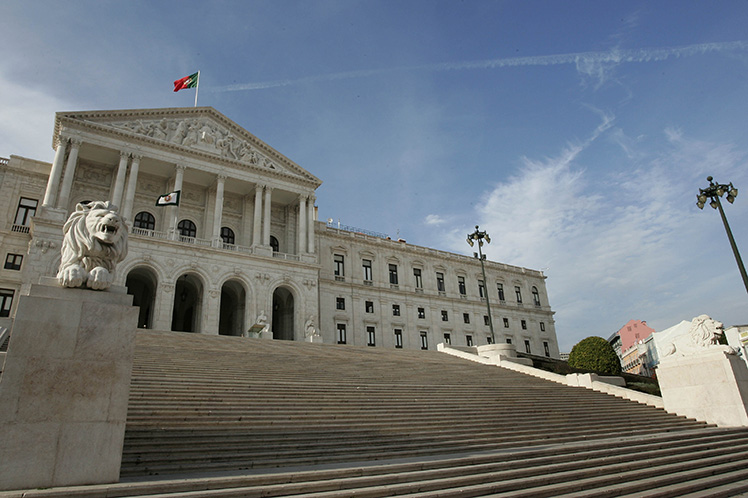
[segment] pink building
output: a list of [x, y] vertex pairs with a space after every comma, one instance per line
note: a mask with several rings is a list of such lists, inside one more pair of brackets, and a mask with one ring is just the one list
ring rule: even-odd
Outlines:
[[656, 331], [655, 330], [647, 326], [646, 321], [635, 320], [631, 320], [616, 333], [619, 335], [621, 342], [621, 348], [622, 352], [626, 352], [630, 348], [640, 341], [643, 341]]

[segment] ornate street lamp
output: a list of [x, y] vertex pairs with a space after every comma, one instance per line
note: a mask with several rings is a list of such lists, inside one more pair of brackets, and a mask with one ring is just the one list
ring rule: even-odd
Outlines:
[[733, 203], [739, 191], [730, 183], [726, 185], [713, 183], [713, 176], [708, 176], [707, 179], [711, 184], [705, 189], [699, 189], [699, 193], [697, 196], [697, 206], [702, 210], [708, 200], [711, 199], [710, 204], [711, 207], [719, 210], [724, 225], [745, 286], [748, 293], [748, 277], [723, 209], [720, 199], [724, 194], [727, 194], [726, 198], [729, 203]]
[[489, 324], [491, 335], [491, 343], [496, 344], [489, 300], [488, 295], [488, 283], [486, 277], [484, 264], [485, 256], [482, 252], [483, 243], [490, 243], [490, 238], [486, 231], [479, 231], [479, 226], [475, 225], [475, 232], [467, 235], [467, 242], [472, 248], [477, 240], [478, 244], [478, 253], [474, 253], [474, 257], [480, 260], [482, 270], [484, 291], [488, 315]]

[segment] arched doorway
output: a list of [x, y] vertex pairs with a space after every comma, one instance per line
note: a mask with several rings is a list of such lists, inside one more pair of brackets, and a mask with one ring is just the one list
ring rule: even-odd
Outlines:
[[133, 296], [133, 306], [138, 306], [140, 309], [138, 319], [138, 328], [152, 328], [153, 312], [157, 286], [157, 278], [154, 272], [150, 268], [144, 267], [138, 267], [130, 271], [127, 276], [126, 281], [127, 293]]
[[294, 340], [294, 301], [293, 294], [287, 289], [283, 287], [279, 287], [274, 291], [273, 296], [272, 330], [274, 339], [285, 340]]
[[230, 280], [223, 284], [221, 291], [220, 306], [219, 331], [219, 335], [241, 336], [243, 331], [244, 323], [246, 294], [244, 288], [240, 282], [235, 280]]
[[178, 278], [175, 287], [171, 331], [194, 332], [200, 332], [200, 320], [202, 308], [203, 286], [201, 279], [197, 276], [193, 274], [184, 274]]

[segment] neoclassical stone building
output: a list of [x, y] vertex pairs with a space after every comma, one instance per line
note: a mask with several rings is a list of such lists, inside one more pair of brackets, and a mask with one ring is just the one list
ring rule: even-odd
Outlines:
[[[79, 202], [110, 199], [130, 225], [129, 256], [118, 267], [115, 285], [125, 285], [140, 309], [139, 326], [152, 329], [241, 336], [264, 315], [275, 339], [303, 340], [310, 321], [324, 342], [388, 347], [433, 348], [441, 341], [463, 346], [485, 344], [491, 338], [485, 301], [490, 298], [495, 340], [516, 344], [519, 350], [559, 357], [554, 325], [542, 272], [487, 261], [487, 281], [484, 285], [479, 262], [474, 258], [413, 245], [317, 221], [315, 191], [322, 181], [210, 107], [56, 113], [52, 144], [56, 152], [52, 164], [15, 156], [0, 160], [0, 217], [0, 244], [6, 261], [0, 275], [0, 326], [11, 323], [16, 296], [41, 276], [54, 276], [59, 265], [63, 222]], [[181, 190], [179, 206], [155, 206], [160, 195]]]

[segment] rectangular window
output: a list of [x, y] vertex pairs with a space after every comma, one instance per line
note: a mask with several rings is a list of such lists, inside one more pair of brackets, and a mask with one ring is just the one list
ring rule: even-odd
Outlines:
[[396, 264], [389, 264], [389, 280], [391, 285], [397, 285], [398, 283], [398, 269]]
[[15, 270], [20, 270], [22, 264], [23, 256], [19, 254], [8, 253], [6, 256], [6, 260], [5, 262], [4, 269]]
[[461, 276], [458, 276], [458, 282], [459, 294], [464, 296], [465, 294], [466, 296], [466, 290], [465, 277]]
[[392, 312], [393, 316], [400, 316], [400, 305], [396, 304], [393, 304], [392, 307]]
[[505, 301], [505, 297], [503, 284], [501, 283], [497, 283], [497, 287], [499, 299], [501, 302]]
[[373, 313], [374, 311], [374, 305], [372, 301], [365, 301], [365, 312], [368, 313]]
[[468, 313], [463, 313], [463, 320], [465, 324], [469, 324], [470, 322], [470, 314]]
[[545, 326], [544, 322], [540, 322], [540, 331], [543, 332], [545, 331]]
[[441, 313], [442, 321], [448, 321], [448, 311], [446, 310], [441, 310]]
[[523, 330], [527, 330], [527, 324], [526, 320], [521, 320], [521, 327]]
[[366, 282], [370, 282], [373, 280], [372, 275], [372, 264], [371, 260], [368, 260], [364, 259], [363, 261], [362, 259], [363, 276], [363, 280]]
[[519, 286], [515, 286], [515, 291], [516, 295], [517, 303], [522, 303], [522, 299], [521, 290]]
[[337, 277], [342, 277], [345, 275], [344, 270], [344, 255], [334, 254], [334, 275]]
[[428, 348], [428, 341], [427, 332], [425, 331], [421, 331], [420, 333], [421, 347], [422, 350], [427, 350]]
[[506, 338], [506, 343], [508, 344], [512, 344], [512, 338], [508, 338], [510, 337]]
[[483, 316], [484, 320], [484, 324], [485, 326], [489, 326], [490, 324], [490, 320], [488, 315], [485, 315]]
[[21, 196], [18, 206], [16, 216], [14, 221], [14, 225], [24, 226], [28, 226], [31, 217], [35, 216], [38, 204], [38, 200], [22, 197]]
[[451, 334], [449, 333], [444, 333], [444, 340], [445, 344], [450, 345], [451, 345]]
[[403, 347], [402, 330], [400, 329], [394, 329], [395, 343], [395, 348], [399, 349]]
[[549, 345], [547, 341], [543, 341], [544, 351], [544, 353], [546, 357], [550, 357]]
[[525, 347], [526, 353], [531, 354], [531, 350], [530, 341], [528, 340], [524, 340]]
[[336, 299], [336, 309], [339, 310], [345, 310], [345, 298], [339, 297], [337, 298]]
[[415, 288], [417, 289], [421, 289], [423, 288], [422, 281], [422, 273], [421, 269], [415, 268], [414, 267], [413, 273], [414, 271], [415, 284]]
[[503, 318], [503, 323], [505, 328], [509, 328], [509, 319], [507, 318]]
[[0, 289], [0, 317], [9, 317], [12, 305], [14, 295], [14, 291], [9, 289]]
[[425, 309], [421, 307], [419, 307], [417, 311], [418, 313], [418, 318], [421, 319], [425, 319]]
[[483, 280], [478, 280], [478, 285], [479, 295], [482, 300], [485, 296], [485, 285]]
[[340, 344], [346, 344], [346, 325], [344, 324], [337, 324], [337, 343]]
[[442, 293], [445, 292], [445, 289], [444, 274], [440, 272], [436, 272], [437, 290]]
[[367, 326], [367, 346], [375, 346], [375, 327], [371, 326]]
[[473, 340], [471, 335], [466, 335], [466, 345], [469, 346], [473, 346]]
[[487, 336], [487, 341], [486, 339], [487, 344], [491, 344], [493, 343], [492, 340], [491, 336]]

